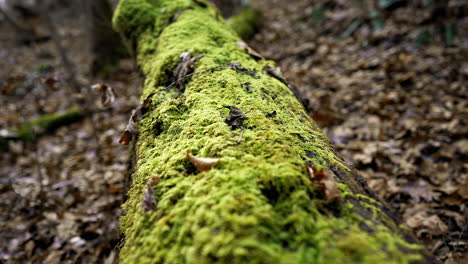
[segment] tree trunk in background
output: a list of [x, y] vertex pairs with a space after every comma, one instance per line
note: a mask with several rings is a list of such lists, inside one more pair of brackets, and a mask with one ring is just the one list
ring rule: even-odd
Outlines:
[[[121, 0], [114, 16], [114, 26], [135, 48], [139, 65], [146, 79], [142, 93], [143, 107], [146, 111], [137, 124], [139, 131], [136, 149], [137, 164], [121, 224], [125, 239], [120, 258], [121, 263], [385, 263], [426, 263], [433, 262], [407, 231], [399, 226], [391, 213], [367, 186], [366, 182], [355, 173], [335, 154], [326, 137], [306, 113], [289, 88], [286, 81], [272, 71], [273, 63], [248, 54], [238, 43], [240, 39], [213, 7], [203, 0]], [[212, 168], [200, 169], [200, 164], [185, 156], [188, 148], [195, 157], [221, 158]], [[193, 71], [201, 73], [185, 77]], [[176, 86], [168, 85], [179, 79]]]
[[89, 34], [89, 42], [91, 53], [93, 57], [91, 65], [91, 73], [96, 74], [102, 72], [107, 72], [114, 67], [116, 62], [125, 54], [125, 49], [118, 33], [112, 30], [112, 6], [108, 0], [84, 0], [83, 2], [85, 13], [86, 22]]

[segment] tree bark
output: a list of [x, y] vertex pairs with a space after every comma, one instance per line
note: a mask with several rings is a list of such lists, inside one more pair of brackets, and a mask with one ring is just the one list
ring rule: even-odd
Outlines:
[[[394, 216], [361, 178], [336, 155], [324, 134], [306, 113], [283, 78], [272, 72], [273, 63], [250, 55], [237, 44], [240, 39], [214, 8], [204, 0], [121, 0], [114, 16], [114, 27], [125, 36], [135, 49], [139, 65], [146, 78], [142, 94], [146, 112], [137, 124], [139, 131], [136, 148], [137, 165], [121, 222], [121, 229], [126, 238], [121, 253], [121, 263], [416, 263], [427, 263], [433, 261], [406, 230], [398, 225]], [[321, 169], [329, 175], [331, 183], [337, 183], [339, 196], [330, 200], [328, 184], [319, 184], [311, 171]], [[186, 156], [188, 148], [195, 157], [221, 158], [211, 169], [201, 171]], [[187, 58], [203, 56], [188, 63]]]

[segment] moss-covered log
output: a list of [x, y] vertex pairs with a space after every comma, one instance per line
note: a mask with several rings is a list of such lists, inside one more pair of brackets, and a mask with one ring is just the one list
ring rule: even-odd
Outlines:
[[[138, 62], [146, 78], [141, 100], [152, 96], [142, 120], [138, 122], [137, 164], [121, 224], [125, 239], [121, 254], [121, 263], [384, 263], [427, 263], [429, 259], [423, 250], [405, 230], [399, 226], [391, 214], [360, 178], [335, 154], [326, 137], [306, 113], [285, 82], [264, 72], [266, 66], [274, 67], [272, 62], [254, 58], [236, 44], [240, 40], [234, 31], [205, 0], [121, 0], [114, 16], [114, 25], [133, 45], [136, 50]], [[320, 188], [311, 181], [307, 167], [326, 168], [338, 185], [341, 198], [328, 201]], [[194, 63], [194, 71], [199, 73], [184, 79], [184, 85], [169, 86], [180, 74], [181, 53], [204, 56]], [[186, 157], [187, 148], [196, 157], [221, 158], [209, 171], [199, 172]], [[239, 125], [234, 125], [228, 115], [233, 105], [245, 113], [245, 120]]]

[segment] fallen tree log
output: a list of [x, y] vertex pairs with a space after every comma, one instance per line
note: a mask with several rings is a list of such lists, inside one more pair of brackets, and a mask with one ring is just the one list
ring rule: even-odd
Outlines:
[[431, 258], [406, 230], [398, 225], [393, 215], [361, 178], [336, 155], [326, 137], [306, 113], [286, 82], [274, 69], [273, 62], [263, 60], [239, 43], [240, 39], [213, 7], [203, 0], [121, 0], [114, 16], [114, 26], [136, 50], [138, 63], [146, 78], [142, 94], [143, 103], [134, 111], [122, 141], [127, 144], [131, 135], [136, 136], [136, 166], [121, 223], [125, 241], [121, 253], [121, 263], [421, 263], [432, 262]]

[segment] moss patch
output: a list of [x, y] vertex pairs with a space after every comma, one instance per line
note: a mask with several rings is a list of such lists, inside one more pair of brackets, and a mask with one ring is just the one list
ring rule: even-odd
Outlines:
[[[408, 263], [422, 256], [417, 253], [407, 253], [420, 248], [407, 243], [385, 225], [375, 227], [373, 233], [360, 229], [361, 218], [353, 216], [355, 207], [345, 200], [342, 204], [333, 205], [333, 209], [317, 197], [305, 168], [306, 161], [322, 167], [337, 166], [346, 171], [350, 171], [332, 151], [325, 136], [305, 113], [303, 108], [287, 87], [276, 79], [262, 73], [263, 67], [274, 63], [266, 61], [257, 62], [235, 44], [240, 39], [225, 22], [217, 19], [213, 8], [187, 0], [122, 0], [114, 17], [114, 26], [135, 43], [139, 64], [146, 77], [142, 98], [156, 92], [149, 111], [139, 123], [140, 134], [137, 147], [138, 162], [121, 226], [127, 240], [121, 252], [121, 263], [375, 263]], [[205, 55], [195, 66], [195, 72], [222, 64], [237, 62], [243, 67], [255, 71], [259, 79], [224, 66], [189, 78], [184, 94], [180, 95], [177, 90], [164, 88], [171, 80], [172, 72], [180, 61], [179, 54], [187, 51], [194, 55]], [[155, 211], [143, 215], [141, 205], [145, 184], [153, 175], [162, 178], [154, 190], [159, 205]], [[198, 173], [185, 158], [185, 152], [189, 147], [197, 157], [222, 157], [221, 161], [210, 171]], [[244, 130], [239, 144], [240, 130], [232, 131], [224, 121], [230, 111], [222, 106], [236, 106], [245, 113]], [[242, 84], [249, 82], [253, 92], [248, 92]], [[174, 22], [173, 15], [185, 9]], [[278, 113], [273, 117], [266, 117], [273, 112]]]

